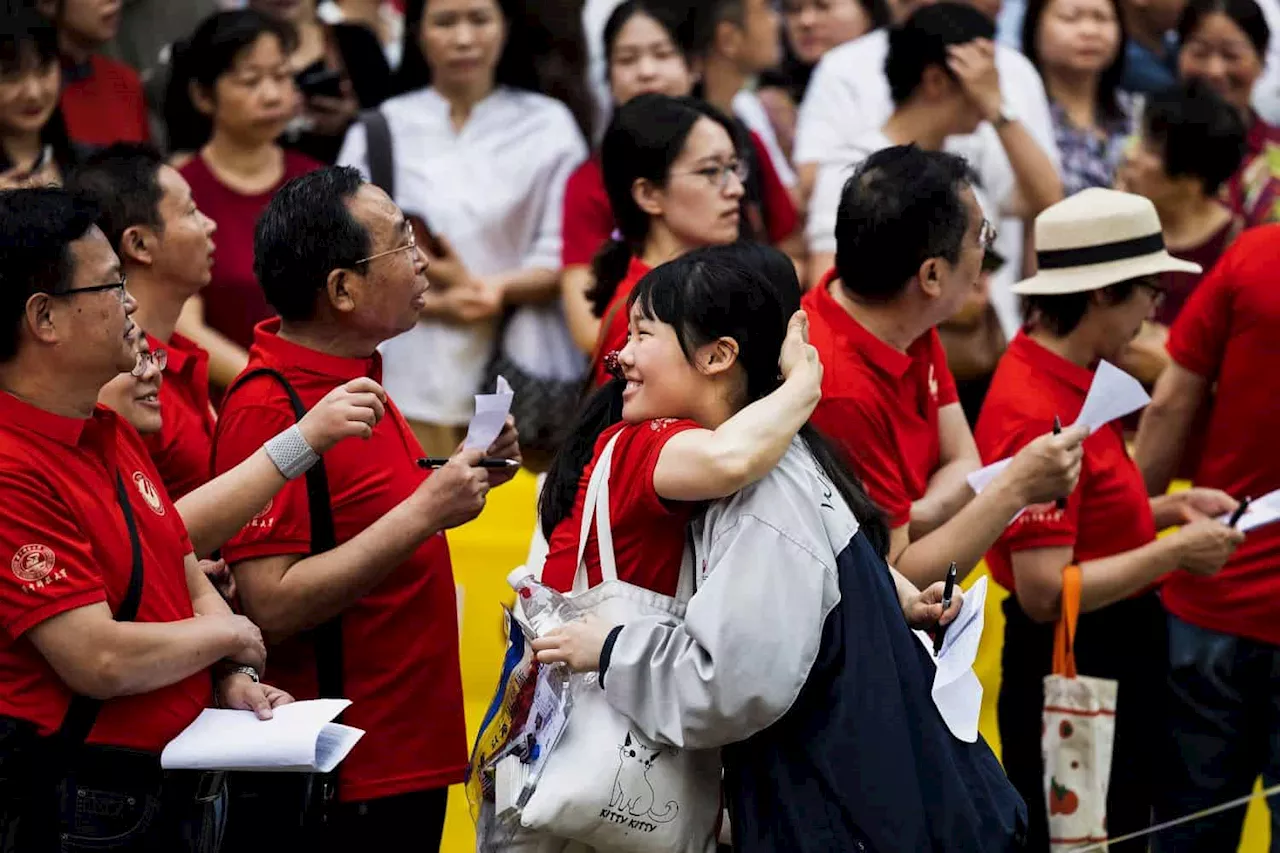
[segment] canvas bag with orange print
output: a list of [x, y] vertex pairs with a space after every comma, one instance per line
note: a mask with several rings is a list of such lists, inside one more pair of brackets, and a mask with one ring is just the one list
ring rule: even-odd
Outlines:
[[1044, 696], [1042, 750], [1044, 758], [1044, 782], [1051, 853], [1062, 853], [1084, 844], [1106, 841], [1106, 805], [1113, 750], [1118, 683], [1113, 680], [1077, 675], [1073, 648], [1080, 608], [1081, 568], [1072, 564], [1063, 571], [1062, 610], [1055, 637], [1053, 672], [1044, 678]]

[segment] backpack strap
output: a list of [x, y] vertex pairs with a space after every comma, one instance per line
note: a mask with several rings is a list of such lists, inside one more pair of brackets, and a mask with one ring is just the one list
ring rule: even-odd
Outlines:
[[358, 118], [366, 131], [366, 153], [371, 182], [382, 189], [394, 200], [395, 197], [394, 160], [393, 142], [387, 117], [377, 108], [363, 111]]
[[[138, 530], [123, 478], [117, 470], [116, 475], [116, 496], [127, 526], [132, 555], [130, 580], [124, 597], [113, 619], [118, 622], [132, 622], [136, 617], [142, 596], [143, 582], [143, 559]], [[104, 704], [102, 700], [77, 694], [72, 698], [57, 736], [63, 747], [69, 751], [77, 749], [84, 744]]]
[[[343, 649], [340, 616], [335, 617], [310, 631], [315, 653], [319, 698], [343, 698]], [[305, 474], [310, 521], [311, 555], [334, 549], [337, 543], [327, 476], [323, 459], [319, 459]], [[238, 378], [227, 391], [224, 400], [249, 381], [260, 376], [271, 377], [284, 388], [290, 401], [296, 420], [301, 420], [307, 410], [295, 390], [282, 374], [273, 369], [264, 367], [249, 371]]]

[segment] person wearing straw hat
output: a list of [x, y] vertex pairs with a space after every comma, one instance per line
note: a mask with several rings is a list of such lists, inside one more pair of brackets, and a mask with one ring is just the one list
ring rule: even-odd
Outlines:
[[[986, 557], [994, 579], [1014, 593], [1003, 604], [1006, 628], [998, 712], [1005, 769], [1030, 809], [1029, 850], [1049, 849], [1041, 745], [1044, 676], [1050, 674], [1055, 624], [1060, 616], [1064, 568], [1080, 567], [1080, 614], [1074, 647], [1079, 674], [1118, 680], [1115, 738], [1106, 812], [1107, 834], [1113, 837], [1149, 827], [1164, 741], [1161, 719], [1167, 661], [1165, 615], [1155, 591], [1167, 574], [1181, 571], [1203, 576], [1216, 574], [1244, 537], [1213, 517], [1234, 510], [1237, 502], [1221, 490], [1193, 489], [1176, 495], [1149, 497], [1140, 471], [1128, 454], [1118, 421], [1086, 438], [1080, 482], [1064, 503], [1033, 506], [1014, 520]], [[985, 462], [1008, 457], [1056, 423], [1076, 421], [1100, 360], [1115, 361], [1159, 303], [1161, 273], [1199, 269], [1166, 253], [1158, 216], [1150, 200], [1131, 194], [1093, 187], [1048, 208], [1035, 221], [1035, 244], [1039, 273], [1013, 287], [1023, 299], [1024, 326], [999, 362], [974, 435]], [[1179, 531], [1157, 540], [1158, 530], [1179, 525]]]

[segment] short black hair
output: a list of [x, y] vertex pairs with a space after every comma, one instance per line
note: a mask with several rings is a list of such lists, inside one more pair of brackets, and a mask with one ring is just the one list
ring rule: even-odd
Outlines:
[[1200, 180], [1204, 193], [1211, 197], [1238, 169], [1246, 152], [1246, 128], [1238, 112], [1223, 100], [1204, 81], [1192, 80], [1150, 97], [1142, 111], [1142, 137], [1161, 151], [1165, 173], [1171, 177], [1189, 176]]
[[1204, 19], [1214, 14], [1222, 14], [1229, 18], [1246, 36], [1257, 53], [1259, 62], [1266, 62], [1271, 36], [1270, 29], [1265, 15], [1256, 0], [1189, 0], [1182, 13], [1176, 28], [1180, 43], [1184, 48], [1199, 28]]
[[887, 148], [876, 152], [861, 163], [844, 186], [838, 210], [835, 234], [837, 243], [835, 265], [843, 287], [853, 297], [869, 303], [885, 303], [898, 297], [926, 260], [941, 257], [954, 264], [959, 259], [970, 218], [961, 192], [978, 184], [976, 173], [962, 157], [907, 145]]
[[329, 275], [334, 269], [355, 267], [356, 262], [370, 254], [370, 234], [351, 214], [347, 204], [366, 182], [354, 167], [326, 167], [294, 179], [281, 188], [266, 206], [257, 223], [254, 244], [254, 271], [268, 301], [284, 320], [307, 320], [314, 316], [318, 296], [325, 287]]
[[158, 209], [163, 195], [159, 180], [159, 171], [165, 164], [163, 157], [156, 149], [148, 145], [129, 143], [117, 143], [93, 154], [69, 176], [67, 183], [69, 188], [90, 198], [96, 203], [101, 213], [98, 223], [113, 247], [119, 253], [124, 232], [130, 227], [145, 226], [160, 231], [164, 225]]
[[63, 293], [70, 288], [75, 270], [69, 245], [82, 237], [97, 223], [98, 210], [91, 200], [60, 188], [39, 188], [0, 191], [0, 362], [9, 362], [17, 353], [23, 316], [28, 299], [36, 292]]
[[1115, 305], [1127, 301], [1139, 285], [1152, 281], [1152, 277], [1140, 277], [1119, 282], [1097, 290], [1064, 294], [1024, 296], [1020, 299], [1025, 328], [1036, 324], [1058, 338], [1067, 336], [1079, 326], [1095, 296], [1105, 305]]
[[948, 49], [953, 46], [995, 37], [995, 25], [971, 5], [949, 2], [940, 2], [918, 8], [900, 27], [890, 29], [888, 53], [885, 62], [885, 73], [895, 105], [904, 104], [921, 84], [926, 68], [936, 66], [951, 74], [948, 64]]

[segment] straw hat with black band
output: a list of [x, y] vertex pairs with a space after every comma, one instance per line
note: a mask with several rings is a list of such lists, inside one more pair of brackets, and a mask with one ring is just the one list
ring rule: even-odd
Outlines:
[[1108, 189], [1090, 188], [1052, 205], [1037, 216], [1035, 222], [1037, 274], [1014, 285], [1012, 291], [1020, 295], [1062, 295], [1097, 290], [1124, 281], [1171, 272], [1201, 273], [1200, 265], [1174, 258], [1166, 251], [1159, 217], [1152, 203], [1143, 196]]

